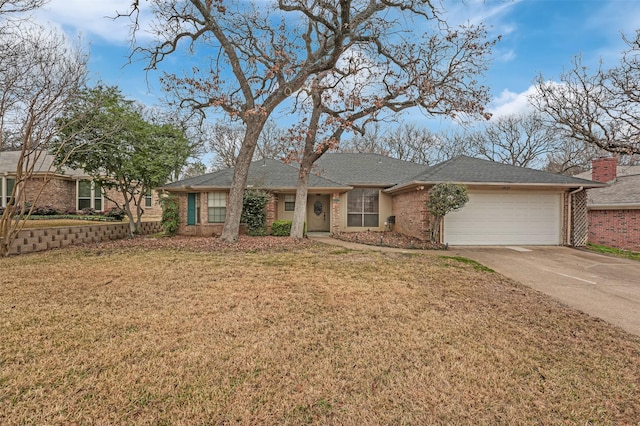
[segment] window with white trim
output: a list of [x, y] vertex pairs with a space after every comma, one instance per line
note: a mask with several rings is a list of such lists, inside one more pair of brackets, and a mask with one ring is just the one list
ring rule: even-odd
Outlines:
[[148, 188], [145, 194], [144, 199], [145, 203], [145, 207], [152, 207], [152, 192], [151, 188]]
[[77, 183], [77, 210], [82, 210], [88, 208], [92, 208], [97, 211], [102, 211], [103, 207], [102, 187], [96, 182], [89, 180], [79, 180]]
[[3, 177], [0, 183], [0, 207], [6, 207], [9, 203], [13, 189], [15, 185], [15, 178]]
[[208, 223], [224, 223], [226, 215], [226, 192], [209, 192], [207, 197], [208, 213]]
[[295, 203], [296, 195], [294, 194], [285, 194], [284, 197], [284, 211], [294, 211], [295, 209]]
[[379, 190], [368, 188], [357, 188], [348, 192], [347, 197], [347, 226], [352, 227], [379, 227]]

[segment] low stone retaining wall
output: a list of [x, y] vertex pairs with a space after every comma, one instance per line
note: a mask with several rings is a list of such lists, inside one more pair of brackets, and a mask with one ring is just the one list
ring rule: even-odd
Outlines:
[[[92, 224], [88, 225], [31, 229], [22, 230], [12, 245], [10, 255], [22, 254], [48, 250], [50, 249], [66, 247], [71, 245], [120, 239], [129, 237], [129, 227], [128, 223], [105, 224]], [[156, 222], [142, 222], [141, 227], [141, 234], [145, 235], [157, 233], [163, 231], [160, 221]]]

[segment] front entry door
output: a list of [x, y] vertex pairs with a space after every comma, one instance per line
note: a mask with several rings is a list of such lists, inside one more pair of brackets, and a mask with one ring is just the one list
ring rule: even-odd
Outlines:
[[330, 232], [330, 194], [310, 194], [307, 198], [307, 231], [312, 232]]

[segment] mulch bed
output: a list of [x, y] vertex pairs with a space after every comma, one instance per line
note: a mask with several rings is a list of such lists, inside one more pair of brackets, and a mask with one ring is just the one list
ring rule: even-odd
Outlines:
[[101, 249], [124, 248], [167, 249], [203, 251], [223, 251], [246, 252], [271, 251], [284, 251], [296, 247], [310, 246], [314, 244], [311, 240], [306, 239], [300, 240], [287, 237], [276, 237], [272, 236], [254, 237], [244, 235], [240, 235], [237, 243], [229, 243], [217, 237], [176, 236], [168, 237], [164, 236], [160, 237], [138, 236], [131, 238], [95, 243], [90, 243], [82, 245], [85, 248], [97, 248]]
[[367, 232], [342, 233], [333, 235], [334, 238], [355, 243], [389, 247], [408, 249], [439, 250], [446, 249], [445, 245], [432, 243], [428, 241], [394, 232], [365, 231]]
[[[169, 237], [145, 236], [95, 243], [88, 243], [80, 246], [84, 248], [111, 249], [124, 248], [169, 249], [201, 251], [222, 251], [247, 252], [272, 251], [283, 251], [313, 245], [313, 241], [306, 239], [299, 240], [287, 237], [265, 236], [256, 237], [241, 235], [236, 243], [228, 243], [217, 237], [176, 236]], [[333, 235], [334, 238], [350, 242], [378, 246], [408, 249], [429, 250], [439, 250], [446, 249], [445, 245], [438, 244], [394, 232], [387, 232], [365, 231], [367, 232], [342, 233]]]

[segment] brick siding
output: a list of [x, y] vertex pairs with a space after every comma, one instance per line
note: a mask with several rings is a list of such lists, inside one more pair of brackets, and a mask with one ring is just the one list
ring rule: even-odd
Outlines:
[[[160, 196], [158, 192], [152, 189], [151, 196], [151, 206], [147, 207], [145, 204], [145, 198], [142, 199], [143, 217], [155, 216], [159, 218], [162, 214], [162, 209], [159, 202]], [[122, 206], [124, 199], [121, 193], [114, 189], [105, 189], [105, 197], [103, 197], [103, 211], [107, 211], [111, 208], [116, 207], [116, 203], [113, 200], [117, 201]], [[135, 207], [132, 203], [132, 211], [135, 217]], [[74, 187], [73, 194], [75, 194], [75, 185]], [[106, 199], [107, 195], [110, 199]], [[75, 199], [74, 201], [74, 209], [75, 207]]]
[[606, 183], [615, 180], [617, 176], [617, 157], [610, 157], [608, 158], [602, 158], [596, 159], [592, 161], [592, 179], [593, 181]]
[[404, 234], [424, 239], [428, 239], [431, 219], [427, 206], [428, 198], [428, 189], [422, 189], [399, 194], [393, 197], [393, 204], [392, 208], [395, 216], [395, 223], [393, 230]]
[[341, 202], [341, 198], [339, 193], [333, 193], [330, 200], [331, 210], [330, 214], [331, 214], [330, 218], [331, 228], [331, 233], [335, 235], [339, 234], [341, 231], [341, 205], [340, 207]]
[[603, 245], [627, 250], [640, 251], [640, 210], [591, 210], [588, 212], [589, 224], [589, 242], [595, 244]]
[[63, 213], [69, 210], [75, 210], [76, 205], [75, 196], [75, 181], [71, 180], [57, 178], [53, 178], [43, 187], [44, 179], [36, 177], [25, 182], [24, 191], [24, 200], [38, 207], [45, 206], [52, 206]]
[[[43, 188], [44, 178], [40, 177], [33, 177], [25, 182], [24, 190], [24, 201], [32, 204], [37, 207], [50, 206], [63, 213], [76, 210], [76, 181], [72, 180], [55, 177], [51, 178]], [[153, 189], [152, 194], [152, 204], [149, 208], [143, 205], [144, 213], [147, 217], [152, 216], [161, 216], [162, 210], [159, 201], [159, 193]], [[124, 199], [121, 194], [117, 191], [109, 189], [106, 195], [122, 204]], [[105, 196], [103, 208], [104, 211], [116, 206], [115, 202], [108, 200]]]

